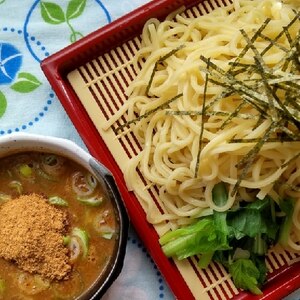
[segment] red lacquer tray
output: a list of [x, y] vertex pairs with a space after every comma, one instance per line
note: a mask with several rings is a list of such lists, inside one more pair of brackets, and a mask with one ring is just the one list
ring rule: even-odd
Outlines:
[[[150, 18], [155, 17], [163, 20], [166, 15], [184, 5], [187, 9], [191, 8], [200, 7], [202, 12], [208, 12], [216, 6], [222, 6], [230, 4], [230, 0], [215, 0], [204, 2], [200, 0], [155, 0], [94, 32], [77, 42], [65, 48], [44, 60], [41, 66], [52, 87], [92, 155], [94, 156], [112, 171], [118, 184], [133, 225], [170, 287], [176, 298], [182, 300], [199, 299], [203, 300], [208, 299], [280, 299], [300, 287], [300, 263], [291, 264], [288, 263], [298, 257], [284, 250], [278, 253], [271, 252], [267, 260], [271, 272], [267, 283], [264, 288], [264, 296], [254, 296], [238, 290], [234, 287], [228, 274], [219, 265], [213, 265], [204, 271], [197, 269], [196, 263], [192, 259], [187, 261], [186, 265], [167, 259], [163, 254], [159, 246], [157, 230], [147, 222], [144, 210], [134, 194], [128, 191], [126, 187], [120, 165], [112, 150], [114, 146], [110, 142], [109, 137], [103, 135], [98, 123], [103, 119], [109, 119], [109, 115], [113, 113], [124, 100], [124, 86], [129, 85], [125, 78], [134, 76], [134, 70], [122, 68], [122, 59], [129, 59], [128, 56], [133, 55], [138, 46], [138, 38], [145, 22]], [[131, 140], [117, 144], [124, 153], [134, 152]], [[102, 84], [94, 90], [89, 84], [100, 72], [104, 78]], [[90, 92], [87, 96], [81, 93], [82, 89], [88, 85]], [[77, 86], [71, 79], [74, 74], [80, 77]], [[90, 107], [85, 101], [90, 101]]]

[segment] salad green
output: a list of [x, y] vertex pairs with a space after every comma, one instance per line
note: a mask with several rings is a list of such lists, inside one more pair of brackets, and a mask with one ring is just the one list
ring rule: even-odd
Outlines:
[[[262, 294], [261, 287], [265, 283], [267, 274], [267, 269], [265, 261], [265, 257], [269, 248], [278, 242], [284, 246], [287, 242], [291, 227], [291, 221], [294, 208], [294, 199], [284, 199], [278, 204], [269, 197], [262, 200], [258, 199], [252, 202], [243, 201], [237, 206], [232, 207], [231, 209], [223, 212], [215, 211], [209, 216], [202, 217], [193, 224], [170, 231], [161, 237], [159, 241], [166, 256], [180, 259], [184, 259], [196, 255], [200, 256], [198, 263], [201, 268], [206, 268], [211, 261], [219, 262], [226, 268], [231, 275], [236, 287], [249, 291], [254, 294]], [[225, 205], [228, 200], [228, 192], [225, 184], [221, 182], [214, 186], [212, 193], [214, 203], [220, 208]]]

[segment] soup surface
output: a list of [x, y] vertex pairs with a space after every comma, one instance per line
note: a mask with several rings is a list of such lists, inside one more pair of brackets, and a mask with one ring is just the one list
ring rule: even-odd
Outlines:
[[[9, 224], [5, 224], [6, 230], [0, 237], [0, 299], [75, 299], [90, 287], [99, 275], [105, 272], [113, 255], [118, 235], [118, 226], [113, 205], [105, 196], [101, 186], [94, 176], [78, 164], [66, 158], [52, 154], [36, 152], [17, 153], [0, 159], [0, 218], [7, 220]], [[45, 268], [45, 254], [48, 247], [53, 247], [54, 243], [50, 244], [47, 226], [53, 230], [59, 221], [65, 227], [53, 235], [61, 244], [56, 249], [65, 252], [67, 258], [62, 272], [58, 274], [54, 271], [59, 253], [50, 250], [47, 257], [49, 268]], [[45, 201], [46, 205], [41, 206], [41, 210], [49, 208], [49, 215], [58, 210], [52, 217], [39, 227], [45, 226], [45, 234], [34, 235], [36, 223], [43, 221], [36, 217], [39, 207], [39, 201]], [[34, 252], [36, 257], [31, 257], [21, 250], [30, 248], [37, 243], [46, 250]], [[15, 215], [19, 210], [23, 217], [25, 213], [32, 216], [22, 220]], [[34, 240], [35, 236], [39, 236], [39, 240]], [[56, 219], [56, 215], [60, 216], [60, 220]], [[23, 247], [20, 241], [27, 245]], [[6, 238], [11, 235], [12, 239]], [[9, 245], [8, 239], [12, 241]], [[43, 216], [47, 217], [45, 212]]]

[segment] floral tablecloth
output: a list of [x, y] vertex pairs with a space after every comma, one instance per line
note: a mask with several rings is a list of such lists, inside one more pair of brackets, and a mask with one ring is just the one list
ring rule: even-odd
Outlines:
[[[149, 1], [145, 0], [49, 0], [45, 1], [35, 0], [0, 0], [0, 136], [17, 132], [27, 132], [55, 136], [70, 139], [82, 147], [86, 148], [50, 86], [40, 68], [40, 62], [50, 55], [104, 25], [129, 12], [139, 6]], [[120, 300], [124, 299], [139, 300], [174, 299], [163, 278], [149, 255], [131, 227], [129, 236], [124, 269], [119, 277], [103, 298], [107, 300]], [[300, 293], [295, 293], [287, 299], [300, 299]]]

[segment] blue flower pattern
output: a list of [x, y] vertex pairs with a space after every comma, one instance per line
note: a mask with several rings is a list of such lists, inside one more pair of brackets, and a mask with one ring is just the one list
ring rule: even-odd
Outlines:
[[0, 85], [13, 83], [12, 82], [20, 69], [22, 62], [22, 55], [18, 49], [12, 45], [8, 43], [0, 43]]
[[[22, 64], [22, 55], [20, 51], [13, 45], [9, 43], [3, 42], [0, 45], [0, 85], [10, 85], [11, 90], [15, 92], [22, 93], [29, 93], [33, 91], [39, 87], [41, 83], [33, 74], [26, 72], [19, 72]], [[6, 111], [7, 105], [7, 101], [5, 93], [0, 90], [0, 117], [2, 117]]]

